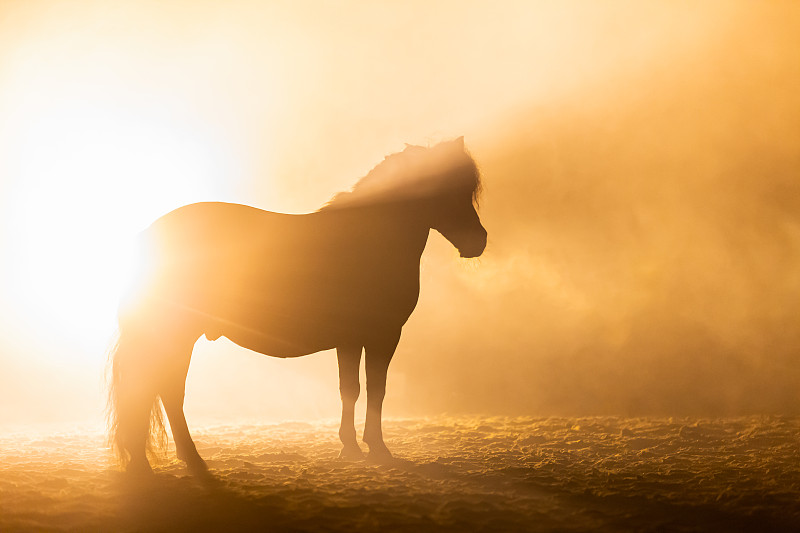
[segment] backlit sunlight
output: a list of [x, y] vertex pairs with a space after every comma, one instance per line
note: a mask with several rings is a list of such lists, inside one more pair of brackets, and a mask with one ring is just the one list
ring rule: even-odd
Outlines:
[[[107, 341], [115, 326], [115, 311], [121, 288], [133, 269], [133, 247], [136, 234], [158, 216], [181, 204], [215, 197], [211, 180], [221, 163], [214, 146], [209, 146], [169, 122], [75, 99], [65, 99], [38, 114], [22, 133], [17, 159], [19, 179], [13, 191], [10, 212], [6, 214], [12, 237], [7, 249], [15, 260], [10, 263], [15, 284], [12, 289], [15, 304], [42, 328], [57, 334], [65, 333], [86, 347], [96, 349]], [[99, 353], [86, 350], [87, 355], [95, 361]]]

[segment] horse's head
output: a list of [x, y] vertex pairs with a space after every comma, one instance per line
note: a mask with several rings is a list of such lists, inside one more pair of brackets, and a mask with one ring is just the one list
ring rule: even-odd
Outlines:
[[465, 195], [455, 195], [440, 202], [432, 227], [438, 231], [452, 244], [458, 249], [461, 257], [468, 258], [479, 257], [483, 252], [487, 243], [487, 232], [482, 225], [470, 193]]
[[439, 232], [457, 248], [462, 257], [471, 258], [481, 256], [487, 244], [487, 232], [481, 223], [476, 207], [481, 187], [480, 176], [474, 160], [464, 151], [463, 137], [451, 142], [438, 145], [435, 149], [448, 151], [453, 164], [442, 181], [443, 185], [436, 193], [431, 227]]

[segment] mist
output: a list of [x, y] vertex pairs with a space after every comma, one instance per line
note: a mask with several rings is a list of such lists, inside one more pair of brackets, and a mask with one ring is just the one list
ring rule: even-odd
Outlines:
[[[428, 272], [424, 306], [414, 319], [416, 351], [433, 344], [446, 355], [431, 363], [458, 398], [438, 399], [441, 409], [463, 408], [521, 413], [658, 414], [711, 415], [797, 411], [798, 285], [800, 122], [800, 56], [792, 41], [798, 19], [777, 20], [777, 13], [759, 13], [714, 42], [683, 57], [619, 75], [613, 84], [601, 84], [557, 105], [524, 109], [483, 163], [488, 188], [482, 216], [492, 237], [486, 258], [457, 277]], [[453, 318], [433, 325], [423, 323], [425, 310], [436, 321], [448, 299]], [[440, 302], [434, 284], [450, 283]]]
[[[0, 28], [0, 144], [2, 239], [0, 424], [102, 419], [104, 348], [112, 331], [87, 339], [80, 327], [55, 328], [69, 313], [68, 305], [53, 301], [22, 305], [15, 295], [15, 237], [23, 228], [12, 214], [28, 175], [22, 155], [33, 123], [75, 98], [102, 114], [119, 111], [172, 129], [169, 138], [211, 149], [215, 159], [198, 164], [198, 178], [184, 172], [154, 184], [139, 181], [122, 166], [106, 168], [109, 189], [82, 192], [95, 205], [126, 205], [123, 192], [138, 188], [156, 199], [173, 183], [182, 203], [203, 200], [235, 201], [282, 212], [309, 212], [352, 184], [389, 153], [403, 150], [403, 143], [429, 144], [463, 135], [482, 171], [485, 190], [479, 209], [490, 243], [480, 260], [464, 260], [434, 231], [423, 259], [421, 296], [390, 367], [384, 412], [387, 418], [455, 413], [514, 415], [718, 415], [798, 412], [800, 331], [800, 46], [800, 7], [786, 3], [727, 2], [680, 5], [669, 2], [582, 4], [510, 2], [494, 8], [446, 3], [387, 6], [348, 6], [245, 3], [227, 10], [216, 4], [160, 10], [154, 3], [118, 9], [91, 2], [74, 12], [19, 3], [4, 5]], [[333, 352], [287, 361], [258, 356], [223, 341], [199, 340], [187, 383], [187, 417], [193, 421], [271, 420], [336, 418], [340, 408]], [[174, 205], [167, 198], [141, 208], [131, 226], [140, 229]], [[77, 173], [93, 168], [79, 156], [64, 160], [42, 187], [60, 181], [64, 163]], [[41, 159], [58, 152], [58, 137], [36, 147]], [[93, 320], [113, 323], [113, 306], [103, 302]], [[50, 321], [39, 320], [41, 307], [60, 310]], [[64, 61], [75, 62], [67, 74], [56, 73]], [[132, 139], [109, 133], [113, 146]], [[103, 211], [113, 222], [114, 208]]]

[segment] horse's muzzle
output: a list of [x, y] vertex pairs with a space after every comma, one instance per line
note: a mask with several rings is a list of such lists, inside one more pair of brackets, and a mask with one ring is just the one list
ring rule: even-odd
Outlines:
[[480, 256], [486, 248], [487, 240], [487, 233], [485, 229], [481, 228], [481, 233], [475, 236], [458, 248], [461, 257], [466, 258], [472, 258]]

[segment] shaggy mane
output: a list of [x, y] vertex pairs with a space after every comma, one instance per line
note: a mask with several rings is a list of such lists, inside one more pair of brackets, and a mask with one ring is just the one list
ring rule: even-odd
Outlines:
[[463, 137], [452, 141], [443, 142], [431, 147], [409, 145], [401, 152], [390, 154], [354, 185], [351, 190], [338, 193], [326, 204], [319, 211], [380, 203], [419, 199], [456, 192], [469, 192], [477, 206], [482, 186], [480, 173], [474, 160], [464, 148]]

